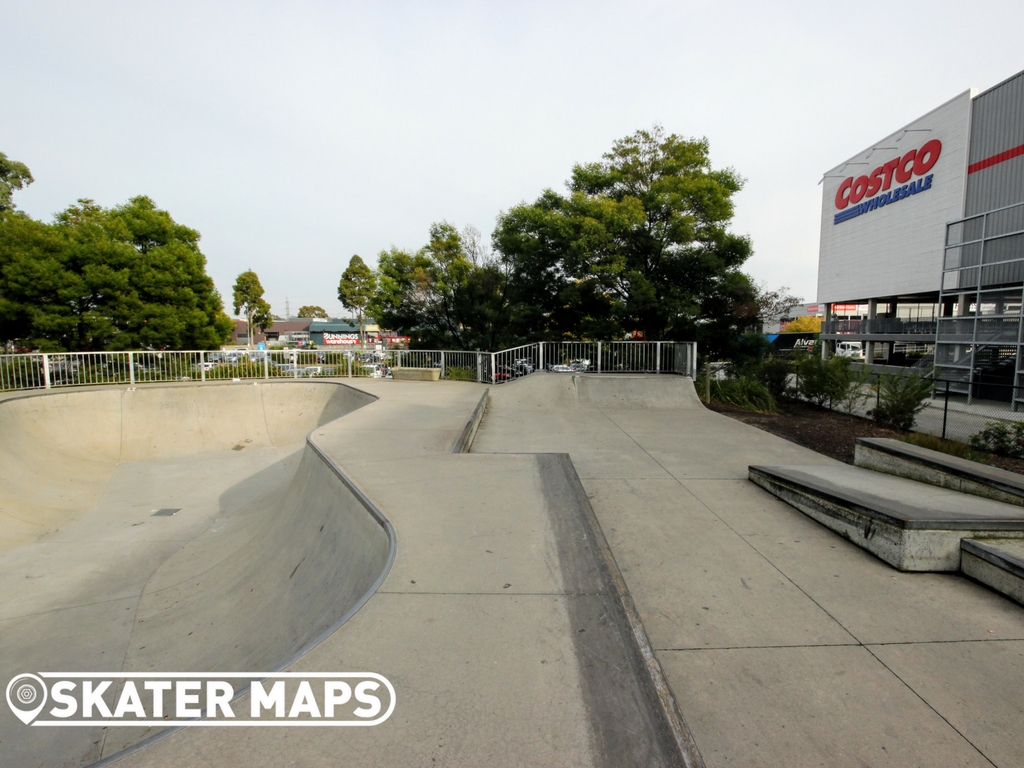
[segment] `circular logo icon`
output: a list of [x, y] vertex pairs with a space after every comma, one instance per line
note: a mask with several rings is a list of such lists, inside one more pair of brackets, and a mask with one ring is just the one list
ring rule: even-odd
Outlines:
[[46, 684], [41, 678], [32, 674], [26, 673], [13, 677], [8, 684], [6, 691], [7, 703], [12, 711], [23, 723], [27, 724], [34, 720], [45, 705], [48, 697]]

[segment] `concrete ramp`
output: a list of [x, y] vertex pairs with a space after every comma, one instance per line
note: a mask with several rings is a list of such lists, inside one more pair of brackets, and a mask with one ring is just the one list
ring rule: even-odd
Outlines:
[[589, 408], [611, 410], [676, 409], [702, 408], [691, 378], [671, 375], [579, 374], [539, 372], [492, 388], [491, 397], [501, 402], [504, 407], [516, 410], [545, 410], [553, 408]]
[[692, 379], [673, 375], [579, 375], [573, 376], [578, 407], [612, 410], [701, 408]]
[[0, 554], [71, 524], [96, 504], [119, 463], [173, 458], [207, 453], [298, 446], [310, 430], [374, 400], [370, 395], [338, 384], [277, 382], [246, 384], [207, 385], [197, 397], [195, 386], [165, 386], [85, 390], [12, 398], [0, 404]]
[[[4, 639], [0, 678], [36, 671], [269, 670], [280, 668], [356, 609], [385, 574], [395, 550], [391, 528], [314, 443], [304, 440], [310, 430], [373, 401], [375, 397], [334, 382], [270, 383], [91, 390], [0, 401], [0, 528], [8, 551], [0, 554], [0, 630]], [[87, 765], [160, 732], [152, 727], [25, 729], [9, 718], [0, 721], [5, 765]]]

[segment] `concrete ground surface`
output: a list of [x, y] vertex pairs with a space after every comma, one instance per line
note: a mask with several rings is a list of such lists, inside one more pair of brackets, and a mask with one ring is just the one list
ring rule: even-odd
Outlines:
[[[450, 453], [485, 388], [471, 383], [356, 380], [352, 385], [379, 400], [340, 405], [314, 388], [301, 415], [264, 396], [264, 421], [205, 433], [214, 444], [146, 454], [158, 441], [149, 433], [132, 461], [108, 448], [63, 457], [60, 440], [82, 433], [72, 423], [50, 418], [42, 442], [29, 439], [31, 428], [1, 422], [0, 510], [22, 510], [3, 524], [13, 532], [0, 564], [0, 669], [5, 673], [52, 669], [52, 658], [96, 631], [91, 670], [111, 667], [95, 660], [107, 642], [116, 646], [123, 668], [153, 668], [154, 658], [109, 633], [130, 632], [113, 617], [82, 622], [72, 614], [90, 601], [60, 604], [70, 591], [30, 584], [44, 548], [108, 551], [145, 538], [121, 581], [81, 555], [75, 573], [37, 572], [114, 595], [107, 608], [145, 604], [149, 580], [140, 552], [173, 565], [156, 580], [161, 590], [180, 587], [173, 577], [221, 551], [219, 521], [238, 518], [237, 533], [207, 580], [245, 568], [275, 584], [281, 568], [314, 575], [337, 565], [317, 543], [317, 525], [352, 513], [296, 437], [313, 428], [311, 439], [390, 518], [397, 535], [397, 556], [381, 587], [346, 623], [287, 667], [288, 671], [370, 670], [389, 677], [399, 702], [390, 720], [374, 728], [185, 728], [122, 758], [117, 766], [671, 765], [611, 607], [610, 593], [593, 568], [584, 530], [572, 526], [573, 484], [577, 472], [707, 766], [1015, 766], [1024, 764], [1024, 749], [1014, 734], [1024, 712], [1024, 609], [959, 575], [900, 574], [747, 481], [748, 464], [833, 465], [837, 462], [703, 408], [682, 377], [536, 375], [490, 388], [490, 403], [469, 456]], [[300, 642], [279, 627], [278, 607], [293, 603], [335, 617], [334, 588], [313, 602], [280, 590], [230, 616], [254, 642], [267, 634], [280, 654]], [[219, 663], [179, 632], [160, 661], [177, 658], [184, 669], [212, 669]], [[22, 731], [11, 731], [7, 711], [0, 719], [0, 764], [27, 765]], [[80, 488], [56, 483], [33, 496], [47, 477], [39, 462], [57, 457]], [[183, 507], [178, 515], [134, 526], [141, 505]], [[109, 736], [79, 759], [41, 764], [84, 765], [121, 747]], [[375, 535], [354, 522], [337, 530], [335, 539], [363, 544]], [[183, 621], [170, 601], [150, 600], [150, 615]], [[263, 390], [248, 383], [200, 387], [225, 393]], [[202, 610], [224, 609], [218, 592], [210, 585]], [[304, 551], [321, 552], [312, 569], [301, 563]], [[244, 560], [245, 543], [267, 545]], [[317, 517], [303, 512], [342, 503]], [[288, 619], [310, 624], [301, 611]]]
[[[340, 395], [326, 395], [303, 414], [264, 405], [295, 392], [353, 391], [330, 383], [239, 384], [66, 392], [0, 404], [13, 459], [51, 452], [57, 479], [94, 478], [80, 489], [68, 482], [45, 507], [33, 502], [30, 483], [14, 483], [2, 509], [16, 512], [18, 539], [0, 561], [0, 598], [6, 626], [0, 661], [6, 679], [19, 672], [53, 670], [268, 670], [298, 644], [280, 614], [315, 637], [347, 605], [328, 598], [351, 585], [342, 578], [332, 589], [278, 586], [350, 565], [359, 553], [345, 550], [332, 559], [319, 551], [317, 525], [350, 513], [317, 496], [328, 479], [308, 469], [311, 449], [293, 438], [319, 423], [309, 439], [347, 474], [393, 522], [398, 540], [397, 556], [382, 586], [351, 619], [287, 667], [287, 671], [373, 671], [388, 677], [398, 693], [391, 719], [376, 728], [185, 728], [127, 754], [118, 752], [155, 732], [142, 729], [27, 729], [5, 712], [0, 724], [0, 764], [85, 765], [105, 756], [124, 766], [435, 765], [678, 765], [638, 673], [627, 627], [611, 619], [615, 598], [593, 564], [592, 536], [573, 522], [581, 491], [569, 461], [553, 455], [471, 455], [450, 453], [485, 389], [471, 383], [358, 381], [358, 389], [380, 398], [328, 409]], [[119, 418], [121, 429], [108, 428], [99, 464], [79, 467], [98, 451], [67, 451], [84, 428]], [[186, 407], [157, 429], [151, 420], [167, 409], [145, 411], [130, 404], [146, 397]], [[65, 544], [75, 551], [69, 567], [39, 568], [43, 553]], [[369, 535], [350, 525], [339, 532], [340, 541], [370, 542]], [[173, 517], [152, 517], [150, 506], [181, 506]], [[22, 528], [38, 518], [48, 526], [29, 537]], [[180, 446], [176, 436], [197, 432], [195, 444]], [[188, 419], [221, 419], [199, 430]], [[248, 400], [244, 409], [227, 407], [232, 397]], [[234, 708], [247, 711], [247, 697]]]
[[675, 407], [620, 408], [616, 402], [584, 402], [577, 394], [591, 383], [581, 378], [540, 375], [491, 389], [491, 400], [473, 451], [567, 451], [573, 459], [706, 765], [713, 766], [1024, 766], [1024, 746], [1017, 733], [1024, 714], [1024, 608], [958, 575], [899, 573], [746, 480], [748, 464], [838, 465], [828, 458], [699, 406], [688, 381], [678, 379], [676, 397], [666, 395], [670, 376], [655, 382], [633, 379], [635, 388], [660, 388], [655, 401]]

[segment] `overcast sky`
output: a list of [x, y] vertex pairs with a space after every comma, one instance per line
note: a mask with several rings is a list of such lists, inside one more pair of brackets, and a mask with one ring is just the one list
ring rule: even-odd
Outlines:
[[0, 0], [0, 151], [29, 165], [37, 182], [15, 200], [30, 215], [45, 220], [83, 196], [110, 207], [141, 193], [151, 197], [178, 221], [199, 230], [209, 270], [228, 305], [237, 273], [256, 269], [276, 313], [311, 302], [341, 316], [335, 286], [352, 253], [371, 262], [390, 245], [414, 249], [424, 244], [431, 221], [472, 224], [489, 237], [499, 211], [536, 198], [547, 186], [563, 191], [573, 163], [598, 160], [614, 140], [657, 123], [679, 135], [709, 138], [713, 165], [734, 167], [748, 182], [736, 199], [734, 230], [751, 236], [755, 254], [746, 266], [755, 278], [815, 299], [822, 172], [969, 87], [985, 89], [1023, 69], [1024, 2], [827, 3], [823, 2], [407, 2], [58, 2]]

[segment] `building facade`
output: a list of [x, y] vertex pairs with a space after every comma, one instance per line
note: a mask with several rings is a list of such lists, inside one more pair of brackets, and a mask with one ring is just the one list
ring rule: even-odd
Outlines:
[[1022, 377], [1021, 294], [1024, 281], [1024, 106], [1024, 72], [984, 92], [966, 91], [872, 145], [824, 174], [817, 299], [826, 312], [821, 335], [827, 347], [839, 341], [863, 341], [869, 360], [901, 365], [933, 350], [939, 377], [954, 381], [968, 395], [980, 381], [1024, 384]]

